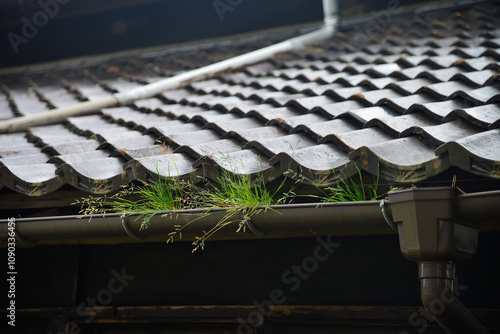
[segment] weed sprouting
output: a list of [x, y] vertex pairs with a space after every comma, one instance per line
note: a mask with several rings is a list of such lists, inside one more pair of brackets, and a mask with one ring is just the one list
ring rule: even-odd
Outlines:
[[340, 177], [337, 187], [329, 187], [325, 189], [330, 192], [324, 198], [324, 202], [343, 202], [358, 201], [377, 200], [386, 195], [384, 194], [379, 194], [378, 189], [380, 178], [380, 172], [373, 177], [373, 185], [368, 187], [368, 192], [366, 191], [361, 170], [357, 165], [355, 165], [359, 179], [359, 184], [354, 181], [353, 178], [347, 178], [344, 172], [342, 177]]
[[[118, 192], [111, 196], [96, 197], [91, 196], [77, 200], [74, 204], [80, 205], [80, 213], [87, 215], [100, 214], [104, 215], [109, 212], [117, 212], [126, 215], [137, 215], [137, 219], [142, 218], [141, 229], [147, 228], [152, 217], [160, 212], [200, 208], [204, 209], [198, 218], [214, 213], [213, 209], [220, 208], [224, 209], [225, 215], [208, 231], [204, 231], [202, 236], [196, 238], [193, 243], [195, 251], [200, 248], [204, 248], [205, 241], [225, 226], [236, 223], [238, 224], [236, 231], [245, 231], [248, 222], [252, 216], [259, 212], [269, 210], [277, 211], [270, 206], [284, 203], [292, 196], [292, 192], [285, 193], [281, 192], [286, 180], [285, 178], [273, 192], [267, 189], [263, 174], [253, 178], [246, 174], [232, 174], [224, 169], [218, 180], [219, 186], [209, 185], [204, 187], [176, 178], [159, 178], [149, 183], [145, 183], [141, 186], [125, 186]], [[194, 219], [183, 226], [175, 225], [174, 230], [169, 235], [167, 242], [173, 242], [176, 237], [182, 238], [182, 230], [198, 220]]]
[[[142, 220], [141, 229], [147, 228], [151, 218], [161, 212], [167, 212], [164, 217], [173, 215], [172, 211], [191, 209], [202, 209], [196, 212], [197, 217], [182, 225], [175, 225], [173, 231], [168, 235], [167, 243], [173, 242], [175, 238], [182, 238], [182, 234], [185, 228], [197, 222], [200, 218], [217, 213], [223, 212], [222, 218], [217, 221], [208, 231], [202, 231], [202, 235], [195, 238], [193, 245], [193, 252], [199, 249], [203, 249], [207, 240], [220, 230], [230, 225], [236, 225], [235, 232], [245, 231], [252, 217], [260, 212], [270, 210], [279, 213], [273, 206], [281, 204], [290, 203], [294, 200], [294, 187], [285, 186], [288, 177], [284, 177], [282, 181], [271, 189], [263, 174], [254, 175], [234, 173], [223, 169], [216, 185], [208, 182], [200, 182], [195, 184], [177, 177], [159, 177], [153, 181], [139, 185], [131, 185], [125, 186], [118, 192], [111, 196], [96, 197], [92, 196], [78, 200], [74, 204], [80, 205], [80, 212], [84, 215], [100, 214], [104, 215], [108, 212], [117, 212], [126, 215], [133, 215]], [[360, 168], [355, 165], [359, 181], [346, 177], [345, 173], [340, 177], [336, 186], [323, 189], [318, 188], [321, 195], [308, 195], [322, 202], [343, 202], [373, 200], [377, 200], [386, 195], [379, 193], [380, 172], [373, 177], [373, 185], [368, 186], [363, 183], [363, 176]], [[303, 178], [298, 174], [296, 185]]]
[[166, 211], [188, 209], [196, 207], [199, 203], [192, 197], [198, 192], [196, 186], [189, 182], [177, 179], [170, 178], [160, 179], [149, 183], [145, 183], [141, 186], [129, 185], [123, 186], [121, 190], [111, 196], [96, 197], [90, 196], [81, 199], [77, 199], [73, 204], [80, 205], [80, 213], [85, 216], [89, 215], [100, 214], [104, 215], [109, 212], [122, 213], [125, 215], [137, 215], [137, 220], [142, 218], [141, 229], [147, 228], [151, 217], [162, 211]]
[[200, 248], [204, 248], [205, 241], [222, 228], [230, 224], [237, 223], [238, 225], [236, 232], [245, 231], [248, 223], [252, 216], [262, 211], [271, 210], [280, 213], [270, 206], [284, 203], [292, 197], [293, 192], [283, 193], [281, 192], [286, 180], [285, 178], [278, 187], [273, 191], [268, 190], [263, 175], [258, 175], [254, 181], [250, 175], [234, 174], [224, 171], [218, 179], [220, 186], [206, 193], [206, 198], [209, 205], [213, 208], [224, 208], [226, 213], [222, 219], [218, 221], [215, 226], [193, 242], [194, 247], [194, 251]]

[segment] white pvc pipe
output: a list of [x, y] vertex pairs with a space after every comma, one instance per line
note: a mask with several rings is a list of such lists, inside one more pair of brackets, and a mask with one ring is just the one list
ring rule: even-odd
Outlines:
[[338, 16], [338, 5], [337, 0], [323, 0], [324, 18], [325, 25], [319, 30], [254, 51], [204, 67], [184, 73], [150, 84], [93, 101], [84, 102], [73, 106], [60, 108], [32, 115], [24, 116], [0, 122], [0, 134], [24, 131], [29, 127], [59, 123], [70, 117], [87, 115], [95, 113], [100, 109], [129, 104], [137, 100], [150, 98], [164, 91], [181, 88], [193, 82], [209, 78], [221, 72], [242, 67], [260, 62], [270, 58], [277, 53], [300, 49], [305, 46], [331, 37], [335, 32]]
[[103, 108], [113, 107], [118, 105], [117, 99], [112, 95], [92, 101], [83, 102], [71, 106], [54, 109], [36, 114], [19, 117], [0, 122], [0, 134], [5, 133], [10, 133], [24, 131], [29, 127], [54, 124], [64, 121], [69, 117], [89, 115], [94, 113]]
[[164, 91], [181, 88], [193, 82], [209, 78], [218, 73], [233, 69], [237, 69], [245, 66], [263, 61], [278, 53], [283, 52], [300, 49], [304, 46], [329, 37], [333, 34], [335, 28], [330, 26], [326, 26], [318, 30], [305, 35], [287, 40], [283, 42], [254, 51], [204, 67], [197, 69], [141, 87], [136, 88], [126, 92], [116, 94], [115, 96], [121, 105], [125, 105], [137, 100], [152, 97]]

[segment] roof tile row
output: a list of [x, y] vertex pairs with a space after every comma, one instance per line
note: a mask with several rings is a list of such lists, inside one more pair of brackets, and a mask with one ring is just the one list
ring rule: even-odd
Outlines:
[[[54, 191], [66, 184], [85, 191], [101, 194], [114, 191], [124, 184], [137, 180], [148, 182], [159, 177], [179, 177], [197, 182], [202, 177], [217, 181], [223, 170], [238, 174], [263, 174], [268, 181], [284, 175], [298, 181], [323, 186], [331, 185], [342, 175], [351, 176], [357, 173], [355, 165], [372, 174], [381, 173], [389, 182], [415, 183], [435, 176], [452, 167], [485, 177], [500, 179], [500, 94], [498, 74], [500, 67], [500, 31], [494, 18], [499, 8], [477, 16], [481, 6], [468, 12], [473, 18], [465, 23], [466, 15], [450, 14], [449, 23], [435, 25], [435, 14], [427, 14], [428, 18], [398, 21], [388, 31], [400, 31], [397, 35], [357, 44], [355, 29], [343, 32], [334, 39], [302, 52], [260, 63], [236, 73], [229, 73], [123, 107], [103, 110], [97, 115], [70, 118], [63, 124], [31, 128], [27, 133], [0, 135], [0, 186], [33, 196], [40, 196]], [[93, 73], [86, 68], [82, 78], [53, 76], [33, 77], [27, 85], [21, 81], [5, 85], [0, 100], [0, 119], [35, 113], [105, 96], [159, 80], [163, 75], [150, 72], [148, 65], [140, 66], [146, 58], [135, 62], [128, 73]], [[166, 67], [166, 74], [176, 71]], [[159, 57], [158, 66], [166, 63]]]

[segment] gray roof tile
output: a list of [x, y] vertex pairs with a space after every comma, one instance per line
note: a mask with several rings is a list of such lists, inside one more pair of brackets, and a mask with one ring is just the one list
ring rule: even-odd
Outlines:
[[281, 137], [287, 135], [287, 132], [281, 128], [276, 126], [267, 126], [258, 128], [250, 129], [242, 129], [228, 132], [221, 138], [225, 139], [230, 138], [235, 138], [239, 141], [243, 143], [248, 143], [246, 142], [262, 139], [267, 139]]
[[243, 150], [208, 156], [204, 156], [193, 163], [194, 168], [201, 168], [206, 171], [204, 176], [214, 181], [218, 182], [218, 178], [222, 176], [221, 171], [223, 170], [232, 174], [248, 175], [251, 177], [261, 173], [266, 180], [270, 181], [281, 175], [269, 165], [269, 160], [258, 151], [254, 149], [243, 149]]
[[491, 129], [500, 126], [500, 104], [489, 104], [485, 105], [476, 107], [460, 109], [456, 109], [451, 112], [444, 120], [445, 121], [451, 120], [454, 116], [459, 116], [466, 120], [475, 125], [486, 129], [490, 128]]
[[203, 143], [207, 143], [221, 139], [220, 135], [213, 130], [204, 129], [195, 131], [185, 132], [175, 134], [171, 134], [158, 138], [158, 141], [162, 142], [174, 148], [185, 145], [194, 145]]
[[395, 138], [382, 130], [373, 126], [372, 128], [368, 128], [359, 130], [343, 132], [338, 132], [335, 134], [325, 136], [319, 143], [327, 143], [331, 142], [334, 143], [341, 149], [347, 153], [356, 149], [364, 145], [368, 142], [372, 144], [376, 144], [386, 142]]
[[148, 182], [155, 181], [159, 178], [173, 178], [194, 179], [196, 172], [192, 165], [193, 161], [187, 154], [164, 154], [161, 155], [145, 157], [132, 160], [124, 164], [123, 169], [132, 179], [141, 180]]
[[453, 121], [436, 125], [422, 126], [416, 125], [401, 132], [401, 136], [406, 136], [412, 134], [417, 134], [431, 142], [435, 145], [438, 146], [444, 143], [476, 134], [481, 130], [471, 124], [460, 119], [458, 119]]
[[203, 143], [194, 145], [186, 146], [181, 146], [174, 151], [174, 153], [186, 153], [190, 155], [193, 159], [198, 159], [204, 156], [208, 155], [212, 156], [221, 155], [227, 154], [236, 151], [241, 150], [241, 145], [234, 139], [223, 139], [214, 141], [207, 143]]
[[90, 160], [86, 160], [64, 164], [58, 167], [55, 173], [61, 177], [65, 183], [69, 184], [78, 189], [98, 194], [106, 194], [116, 190], [126, 181], [132, 181], [126, 178], [127, 174], [123, 169], [123, 162], [118, 158], [109, 157]]
[[351, 172], [345, 174], [352, 177], [353, 171], [352, 164], [349, 160], [346, 153], [338, 149], [332, 144], [321, 144], [292, 151], [282, 152], [274, 156], [269, 162], [273, 165], [279, 166], [280, 170], [292, 179], [322, 187], [332, 185], [342, 175], [341, 171], [345, 171], [347, 165], [351, 164]]
[[443, 121], [453, 110], [466, 107], [468, 105], [464, 101], [456, 99], [450, 100], [439, 102], [434, 102], [422, 104], [415, 104], [408, 108], [408, 113], [416, 112], [421, 110], [431, 117], [439, 121]]
[[56, 166], [53, 164], [45, 163], [41, 164], [17, 165], [0, 167], [0, 173], [3, 185], [15, 191], [31, 196], [41, 196], [55, 191], [65, 183], [56, 175]]
[[312, 111], [318, 111], [324, 115], [328, 118], [333, 118], [338, 116], [350, 110], [354, 110], [362, 108], [364, 106], [361, 102], [353, 100], [344, 101], [335, 103], [325, 104], [315, 107]]
[[293, 128], [290, 133], [304, 132], [319, 142], [323, 138], [345, 132], [347, 132], [359, 129], [354, 122], [346, 118], [340, 118], [324, 122], [316, 123], [305, 125], [299, 125]]
[[[422, 13], [407, 21], [394, 20], [382, 36], [366, 38], [358, 44], [343, 42], [359, 40], [356, 29], [347, 30], [330, 41], [230, 73], [221, 74], [212, 79], [190, 84], [187, 88], [164, 92], [156, 97], [136, 102], [126, 107], [105, 109], [96, 115], [70, 118], [62, 124], [31, 128], [25, 133], [0, 135], [0, 188], [34, 196], [47, 194], [66, 184], [85, 191], [101, 194], [111, 192], [132, 180], [149, 182], [160, 177], [178, 177], [196, 182], [204, 178], [217, 182], [222, 172], [254, 176], [261, 173], [268, 182], [283, 175], [300, 182], [324, 186], [332, 185], [340, 176], [357, 174], [356, 165], [375, 176], [379, 171], [388, 182], [413, 183], [429, 179], [453, 167], [483, 177], [499, 179], [500, 93], [497, 74], [500, 70], [497, 20], [486, 21], [485, 16], [463, 21], [473, 11], [464, 12], [459, 21], [443, 12], [438, 15], [442, 23], [434, 24], [436, 16]], [[134, 66], [121, 66], [119, 75], [96, 69], [99, 64], [89, 63], [71, 73], [24, 74], [2, 86], [0, 96], [0, 119], [35, 113], [80, 101], [91, 100], [162, 79], [166, 75], [179, 73], [177, 67], [169, 68], [169, 60], [157, 55], [152, 58], [144, 55], [134, 60]], [[149, 62], [162, 69], [161, 75], [149, 70]]]
[[366, 145], [350, 153], [349, 158], [358, 162], [358, 165], [375, 175], [377, 174], [379, 167], [382, 176], [395, 181], [405, 183], [421, 181], [438, 174], [444, 171], [449, 167], [446, 162], [435, 156], [435, 147], [426, 143], [414, 136], [412, 136], [372, 145]]
[[318, 96], [301, 98], [292, 100], [286, 104], [289, 106], [293, 106], [297, 107], [301, 110], [304, 111], [308, 111], [313, 110], [313, 109], [326, 104], [330, 104], [334, 102], [335, 102], [332, 98], [322, 95], [324, 96]]
[[0, 159], [0, 166], [26, 165], [33, 164], [44, 164], [49, 159], [49, 155], [45, 153], [34, 153], [36, 154], [18, 155], [14, 155], [9, 157], [1, 158]]
[[244, 147], [246, 149], [255, 148], [264, 153], [264, 155], [268, 157], [272, 157], [277, 154], [281, 152], [285, 152], [298, 150], [303, 148], [312, 146], [316, 145], [316, 141], [313, 140], [307, 136], [302, 134], [297, 133], [279, 137], [264, 139], [255, 140], [247, 142]]
[[500, 179], [500, 149], [498, 144], [500, 141], [500, 129], [496, 129], [487, 131], [446, 143], [439, 147], [436, 151], [436, 155], [447, 155], [450, 160], [450, 164], [464, 170], [480, 175]]
[[436, 125], [437, 123], [423, 113], [413, 113], [405, 115], [394, 117], [379, 117], [370, 119], [364, 126], [367, 127], [377, 126], [383, 129], [387, 133], [395, 137], [398, 137], [409, 128], [418, 127], [424, 127]]
[[381, 106], [385, 105], [396, 111], [401, 114], [412, 112], [411, 110], [412, 106], [417, 105], [415, 106], [422, 105], [426, 105], [434, 101], [436, 101], [429, 96], [424, 94], [414, 94], [416, 95], [411, 95], [403, 97], [395, 98], [384, 98], [376, 103], [376, 105]]

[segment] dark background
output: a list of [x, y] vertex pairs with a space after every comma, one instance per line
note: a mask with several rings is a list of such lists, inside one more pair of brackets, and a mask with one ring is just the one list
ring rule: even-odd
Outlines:
[[[276, 27], [322, 21], [322, 0], [247, 0], [233, 1], [232, 11], [225, 11], [222, 21], [215, 8], [213, 0], [60, 0], [66, 4], [61, 4], [53, 17], [49, 18], [47, 24], [38, 28], [38, 32], [24, 44], [19, 44], [19, 52], [16, 54], [7, 36], [10, 32], [22, 36], [23, 16], [31, 23], [34, 16], [41, 11], [40, 1], [46, 4], [53, 3], [57, 0], [0, 0], [0, 67], [28, 64], [82, 56], [206, 39], [227, 36]], [[344, 18], [350, 18], [371, 15], [375, 12], [387, 9], [389, 4], [414, 5], [424, 0], [385, 0], [381, 1], [341, 0], [341, 6]], [[227, 5], [229, 0], [216, 0]]]

